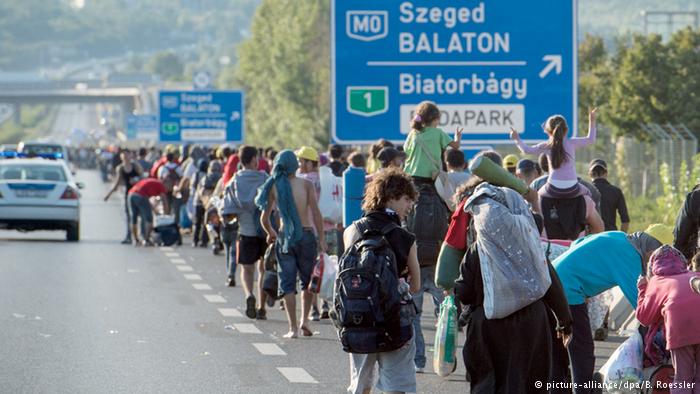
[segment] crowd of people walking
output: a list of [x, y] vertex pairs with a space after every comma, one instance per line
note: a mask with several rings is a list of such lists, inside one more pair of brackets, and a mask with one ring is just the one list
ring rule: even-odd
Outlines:
[[[575, 172], [576, 151], [595, 143], [597, 109], [590, 110], [588, 136], [571, 138], [566, 118], [554, 114], [543, 125], [546, 141], [531, 147], [521, 141], [517, 129], [510, 132], [518, 150], [531, 157], [501, 156], [495, 151], [480, 152], [473, 161], [481, 165], [471, 173], [461, 148], [462, 129], [455, 129], [453, 138], [440, 128], [441, 111], [433, 102], [423, 102], [415, 109], [410, 132], [402, 146], [380, 139], [367, 154], [334, 144], [324, 154], [309, 146], [278, 151], [247, 146], [166, 146], [159, 158], [121, 148], [113, 185], [105, 200], [123, 186], [126, 221], [124, 243], [139, 246], [182, 243], [182, 234], [191, 233], [194, 247], [209, 247], [214, 254], [225, 253], [227, 286], [243, 286], [246, 317], [265, 321], [267, 309], [279, 299], [290, 323], [285, 339], [313, 336], [312, 321], [332, 318], [343, 349], [349, 353], [350, 381], [348, 392], [420, 392], [415, 375], [425, 372], [428, 358], [420, 319], [428, 314], [437, 316], [445, 298], [457, 299], [461, 326], [466, 326], [463, 359], [472, 393], [597, 392], [593, 336], [607, 328], [607, 315], [597, 324], [590, 308], [604, 292], [618, 286], [636, 312], [644, 342], [644, 367], [654, 367], [666, 362], [675, 367], [674, 393], [700, 393], [700, 280], [698, 270], [698, 231], [700, 227], [700, 188], [689, 194], [674, 228], [658, 224], [643, 232], [628, 233], [631, 221], [622, 191], [609, 182], [606, 160], [594, 159], [588, 166], [589, 183]], [[337, 256], [338, 264], [333, 297], [319, 300], [314, 270], [321, 256]], [[342, 206], [342, 216], [325, 208], [324, 198]], [[324, 176], [334, 177], [332, 191]]]

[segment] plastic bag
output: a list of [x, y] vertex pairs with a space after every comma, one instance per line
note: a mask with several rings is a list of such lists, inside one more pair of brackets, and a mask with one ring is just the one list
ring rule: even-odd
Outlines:
[[171, 225], [175, 223], [175, 216], [173, 215], [156, 215], [154, 219], [154, 227], [163, 227]]
[[525, 307], [542, 298], [551, 285], [551, 280], [535, 222], [524, 199], [514, 191], [507, 188], [497, 187], [484, 183], [477, 187], [474, 193], [467, 201], [466, 207], [473, 217], [473, 224], [477, 234], [477, 243], [484, 288], [484, 311], [487, 319], [497, 319], [505, 317]]
[[[609, 393], [634, 393], [635, 384], [639, 383], [643, 377], [643, 342], [642, 337], [637, 331], [635, 334], [622, 343], [610, 357], [600, 370], [601, 375], [603, 375], [605, 383], [610, 387], [617, 387], [616, 389], [608, 390]], [[633, 387], [625, 391], [624, 386], [630, 386]], [[630, 383], [625, 385], [626, 381]]]
[[324, 219], [325, 219], [333, 223], [340, 223], [342, 220], [342, 201], [343, 197], [342, 186], [342, 178], [334, 176], [330, 167], [324, 166], [319, 168], [319, 180], [321, 189], [319, 199], [319, 209]]
[[338, 268], [338, 257], [334, 255], [326, 255], [324, 258], [324, 268], [323, 275], [321, 283], [321, 287], [319, 295], [322, 299], [326, 300], [332, 303], [333, 300], [335, 281]]
[[436, 330], [433, 357], [433, 368], [437, 375], [444, 377], [449, 375], [456, 370], [457, 325], [457, 310], [454, 301], [454, 296], [450, 295], [445, 298], [441, 305], [437, 329]]

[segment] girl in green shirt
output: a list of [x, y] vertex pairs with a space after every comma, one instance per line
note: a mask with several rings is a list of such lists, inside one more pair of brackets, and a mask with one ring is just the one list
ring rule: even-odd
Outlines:
[[448, 134], [438, 127], [441, 114], [436, 104], [429, 101], [424, 101], [418, 105], [415, 111], [415, 116], [411, 122], [411, 130], [404, 146], [407, 157], [404, 169], [407, 174], [415, 178], [426, 178], [433, 181], [442, 167], [442, 153], [448, 146], [460, 150], [461, 136], [464, 128], [457, 128], [454, 139], [450, 138]]

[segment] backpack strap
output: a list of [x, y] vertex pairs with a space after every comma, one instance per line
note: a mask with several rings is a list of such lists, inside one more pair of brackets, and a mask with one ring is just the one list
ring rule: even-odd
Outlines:
[[381, 233], [383, 236], [387, 236], [389, 232], [390, 232], [399, 227], [396, 223], [392, 222], [390, 222], [381, 229]]
[[[362, 218], [362, 219], [355, 221], [354, 224], [358, 232], [359, 236], [358, 240], [363, 238], [365, 234], [373, 230], [370, 225], [368, 220], [366, 218]], [[388, 223], [379, 230], [379, 232], [382, 236], [386, 236], [390, 232], [399, 227], [395, 222]]]

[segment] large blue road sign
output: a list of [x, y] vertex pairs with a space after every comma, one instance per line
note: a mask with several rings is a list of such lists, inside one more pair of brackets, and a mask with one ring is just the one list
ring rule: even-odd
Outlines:
[[158, 131], [159, 127], [158, 120], [158, 116], [154, 114], [145, 114], [141, 115], [127, 115], [127, 140], [143, 140], [158, 141]]
[[161, 91], [159, 95], [159, 106], [160, 110], [159, 133], [160, 141], [167, 142], [190, 142], [213, 143], [232, 142], [241, 143], [243, 139], [243, 93], [239, 91]]
[[457, 127], [464, 127], [463, 140], [470, 144], [496, 144], [508, 142], [509, 127], [514, 127], [526, 142], [546, 140], [541, 125], [552, 114], [564, 114], [575, 134], [577, 85], [576, 76], [576, 0], [543, 0], [533, 1], [511, 0], [486, 1], [466, 0], [332, 0], [332, 138], [339, 143], [369, 143], [381, 138], [397, 141], [406, 139], [415, 106], [423, 100], [435, 101], [442, 111], [441, 126], [450, 133]]

